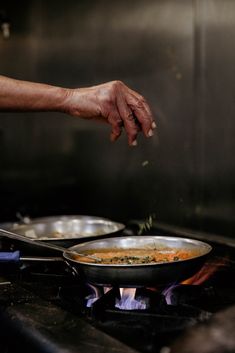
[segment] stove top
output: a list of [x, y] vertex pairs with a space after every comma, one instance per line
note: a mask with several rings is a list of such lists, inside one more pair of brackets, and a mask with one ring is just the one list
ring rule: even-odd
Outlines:
[[235, 273], [235, 248], [229, 246], [210, 242], [214, 249], [204, 268], [195, 277], [182, 283], [175, 283], [167, 288], [148, 288], [128, 289], [95, 287], [83, 282], [75, 276], [63, 261], [33, 262], [24, 262], [19, 266], [10, 266], [1, 267], [0, 290], [0, 337], [0, 352], [15, 353], [20, 351], [41, 352], [64, 352], [68, 353], [79, 352], [105, 352], [110, 351], [126, 353], [147, 353], [220, 352], [235, 352], [235, 339], [229, 333], [235, 330], [235, 284], [233, 280]]

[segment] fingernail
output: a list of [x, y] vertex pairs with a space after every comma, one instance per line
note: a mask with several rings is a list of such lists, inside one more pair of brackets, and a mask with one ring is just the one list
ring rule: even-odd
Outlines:
[[151, 127], [152, 125], [152, 129], [156, 129], [157, 126], [155, 122], [153, 120]]
[[134, 140], [131, 144], [131, 146], [137, 146], [137, 140]]
[[153, 135], [153, 130], [151, 128], [148, 132], [148, 137], [152, 137]]

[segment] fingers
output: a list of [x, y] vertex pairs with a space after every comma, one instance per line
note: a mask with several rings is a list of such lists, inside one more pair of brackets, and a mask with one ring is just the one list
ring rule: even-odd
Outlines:
[[133, 111], [141, 126], [141, 128], [146, 137], [150, 137], [153, 136], [154, 132], [153, 130], [156, 128], [156, 124], [154, 121], [152, 113], [149, 106], [143, 97], [137, 93], [133, 91], [131, 91], [131, 95], [128, 102], [129, 105]]
[[128, 142], [130, 146], [137, 146], [137, 135], [141, 130], [147, 138], [153, 136], [153, 130], [157, 127], [153, 119], [152, 113], [148, 104], [142, 96], [128, 87], [120, 81], [113, 81], [108, 83], [93, 87], [88, 93], [92, 96], [92, 114], [88, 115], [93, 118], [100, 117], [110, 124], [112, 129], [110, 137], [112, 141], [117, 141], [122, 132], [123, 125], [127, 134]]
[[134, 117], [133, 113], [127, 104], [125, 100], [122, 95], [119, 94], [116, 101], [120, 117], [122, 118], [125, 129], [127, 134], [128, 140], [128, 144], [131, 146], [136, 146], [137, 144], [137, 136], [139, 129], [139, 128], [135, 121], [135, 117]]
[[140, 130], [142, 130], [145, 136], [149, 137], [153, 136], [154, 132], [152, 131], [157, 127], [153, 119], [152, 113], [149, 106], [143, 97], [137, 93], [124, 86], [124, 90], [117, 93], [116, 99], [116, 103], [120, 116], [123, 121], [124, 126], [127, 134], [128, 140], [129, 145], [133, 146], [137, 146], [137, 135]]
[[108, 118], [108, 121], [111, 126], [112, 130], [111, 129], [110, 140], [113, 142], [117, 140], [121, 134], [122, 132], [122, 124], [123, 126], [122, 120], [119, 115], [118, 112], [113, 112], [115, 113], [110, 114]]

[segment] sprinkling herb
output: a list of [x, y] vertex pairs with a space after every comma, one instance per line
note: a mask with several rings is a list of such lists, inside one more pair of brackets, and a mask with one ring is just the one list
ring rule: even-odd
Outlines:
[[140, 223], [139, 226], [138, 235], [144, 234], [142, 233], [151, 229], [153, 225], [153, 219], [155, 219], [155, 214], [150, 214], [143, 223]]

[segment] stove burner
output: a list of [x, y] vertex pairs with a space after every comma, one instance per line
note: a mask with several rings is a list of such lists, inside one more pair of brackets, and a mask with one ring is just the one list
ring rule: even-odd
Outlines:
[[115, 303], [115, 307], [124, 310], [144, 310], [148, 308], [150, 304], [149, 305], [149, 301], [147, 297], [137, 296], [136, 298], [136, 289], [134, 288], [120, 288], [120, 298], [116, 298]]
[[[141, 288], [135, 289], [105, 288], [93, 286], [82, 281], [79, 277], [74, 275], [64, 262], [50, 263], [25, 263], [19, 268], [12, 268], [8, 271], [3, 271], [2, 285], [0, 287], [0, 304], [16, 311], [20, 309], [20, 316], [24, 309], [27, 317], [38, 320], [34, 315], [37, 310], [37, 298], [45, 301], [46, 310], [42, 310], [43, 322], [47, 323], [47, 315], [54, 310], [61, 310], [61, 318], [72, 315], [72, 323], [83, 322], [92, 326], [92, 334], [97, 342], [101, 333], [107, 333], [109, 337], [114, 337], [116, 342], [120, 342], [139, 353], [163, 353], [170, 352], [175, 342], [186, 335], [185, 342], [190, 345], [187, 335], [188, 330], [194, 330], [198, 327], [210, 327], [210, 322], [213, 322], [214, 314], [235, 304], [235, 285], [233, 280], [235, 271], [234, 252], [231, 248], [217, 247], [215, 252], [212, 261], [207, 263], [202, 273], [194, 278], [181, 283], [175, 283], [167, 288]], [[55, 327], [51, 326], [52, 332], [57, 340], [60, 320], [58, 315]], [[174, 352], [179, 353], [180, 348], [175, 348]], [[104, 349], [110, 349], [102, 342]]]

